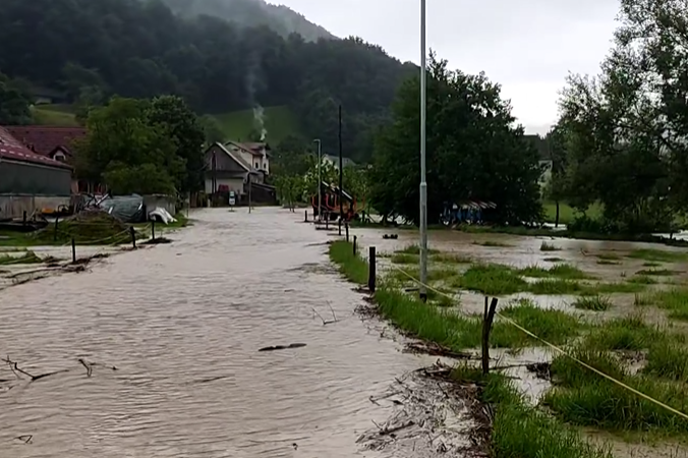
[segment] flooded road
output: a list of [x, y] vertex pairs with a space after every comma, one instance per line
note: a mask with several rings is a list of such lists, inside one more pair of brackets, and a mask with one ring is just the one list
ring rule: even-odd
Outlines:
[[[369, 402], [369, 397], [384, 391], [400, 375], [427, 363], [429, 359], [399, 352], [399, 346], [359, 319], [353, 310], [363, 299], [328, 266], [325, 243], [333, 237], [300, 221], [303, 215], [275, 209], [258, 209], [252, 214], [216, 209], [191, 214], [195, 225], [170, 236], [175, 243], [113, 256], [88, 272], [48, 278], [9, 288], [0, 293], [0, 354], [16, 361], [21, 369], [33, 375], [66, 370], [32, 382], [17, 379], [5, 364], [0, 369], [0, 457], [213, 457], [323, 457], [382, 456], [375, 452], [362, 450], [355, 440], [375, 422], [384, 422], [390, 411]], [[258, 353], [261, 347], [305, 343], [305, 347]], [[334, 310], [338, 322], [325, 326], [314, 310], [329, 320]], [[90, 378], [80, 358], [93, 369]]]

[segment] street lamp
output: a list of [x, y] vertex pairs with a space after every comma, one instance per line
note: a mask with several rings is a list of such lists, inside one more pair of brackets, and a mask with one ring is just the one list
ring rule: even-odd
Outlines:
[[419, 291], [420, 297], [423, 301], [427, 301], [427, 291], [426, 287], [427, 281], [427, 198], [426, 165], [426, 91], [427, 84], [426, 77], [426, 0], [420, 0], [421, 14], [420, 13], [421, 25], [420, 33], [421, 59], [420, 92], [420, 205], [420, 286]]
[[321, 188], [322, 184], [321, 171], [322, 164], [321, 153], [321, 139], [316, 139], [312, 141], [314, 141], [318, 146], [317, 152], [318, 160], [318, 220], [322, 222], [322, 215], [321, 194]]

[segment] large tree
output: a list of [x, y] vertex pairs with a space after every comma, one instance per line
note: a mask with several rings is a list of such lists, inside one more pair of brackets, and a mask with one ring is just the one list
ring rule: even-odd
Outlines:
[[615, 34], [615, 45], [602, 66], [602, 73], [596, 78], [572, 76], [561, 102], [562, 116], [560, 123], [567, 133], [568, 173], [571, 203], [583, 209], [596, 200], [604, 204], [604, 214], [610, 229], [632, 232], [641, 232], [668, 228], [671, 222], [670, 211], [684, 212], [688, 201], [688, 188], [685, 177], [688, 172], [688, 51], [688, 12], [685, 1], [671, 0], [621, 0], [620, 25]]
[[206, 133], [203, 125], [181, 97], [167, 95], [158, 97], [152, 100], [146, 111], [146, 116], [150, 124], [166, 132], [176, 145], [176, 155], [185, 161], [186, 173], [181, 182], [180, 192], [194, 192], [203, 188], [203, 176], [205, 168], [204, 153], [203, 149], [206, 139]]
[[32, 114], [30, 108], [30, 97], [21, 89], [20, 85], [13, 81], [5, 75], [0, 72], [0, 125], [23, 125], [30, 124], [32, 120]]
[[[148, 100], [113, 98], [107, 106], [91, 110], [87, 120], [88, 133], [86, 138], [77, 144], [77, 153], [75, 158], [76, 172], [79, 178], [109, 185], [115, 193], [172, 193], [180, 188], [186, 178], [185, 159], [177, 155], [178, 145], [170, 135], [170, 127], [159, 122], [151, 122], [149, 115], [152, 105]], [[149, 180], [146, 177], [146, 172], [158, 170]]]
[[[431, 55], [428, 77], [427, 110], [427, 169], [429, 222], [437, 222], [444, 203], [476, 199], [496, 202], [497, 207], [494, 217], [496, 222], [518, 224], [539, 219], [541, 214], [538, 180], [541, 174], [537, 151], [525, 140], [522, 127], [515, 126], [509, 103], [501, 99], [499, 86], [491, 82], [483, 75], [468, 75], [461, 72], [448, 70], [446, 61], [438, 61]], [[396, 213], [416, 222], [419, 220], [419, 77], [406, 81], [399, 91], [393, 110], [393, 123], [380, 134], [377, 142], [375, 164], [372, 173], [372, 203], [376, 209], [386, 214]]]

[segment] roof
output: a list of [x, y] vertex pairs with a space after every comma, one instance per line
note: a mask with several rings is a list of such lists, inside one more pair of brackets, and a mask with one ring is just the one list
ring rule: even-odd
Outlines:
[[263, 150], [267, 153], [270, 149], [270, 145], [266, 143], [256, 142], [246, 142], [242, 143], [233, 141], [228, 141], [227, 144], [231, 144], [237, 147], [254, 156], [263, 157]]
[[87, 132], [85, 128], [41, 126], [7, 126], [6, 128], [13, 137], [23, 143], [26, 147], [39, 154], [45, 156], [49, 156], [60, 147], [67, 155], [71, 155], [71, 147], [74, 141], [85, 137]]
[[250, 165], [246, 163], [244, 159], [239, 156], [235, 156], [230, 150], [226, 148], [226, 146], [219, 142], [217, 142], [212, 146], [216, 146], [219, 148], [232, 159], [243, 168], [248, 172], [252, 171]]
[[71, 169], [69, 165], [35, 153], [30, 150], [10, 134], [4, 127], [0, 126], [0, 160], [4, 159], [48, 166]]

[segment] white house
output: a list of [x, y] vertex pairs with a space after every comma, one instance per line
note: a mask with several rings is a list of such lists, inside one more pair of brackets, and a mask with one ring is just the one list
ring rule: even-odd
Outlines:
[[220, 192], [234, 191], [238, 195], [246, 194], [249, 174], [251, 182], [255, 184], [264, 184], [266, 175], [269, 175], [269, 145], [265, 143], [242, 143], [230, 141], [226, 143], [216, 143], [207, 149], [205, 155], [206, 168], [205, 179], [205, 193], [210, 195]]

